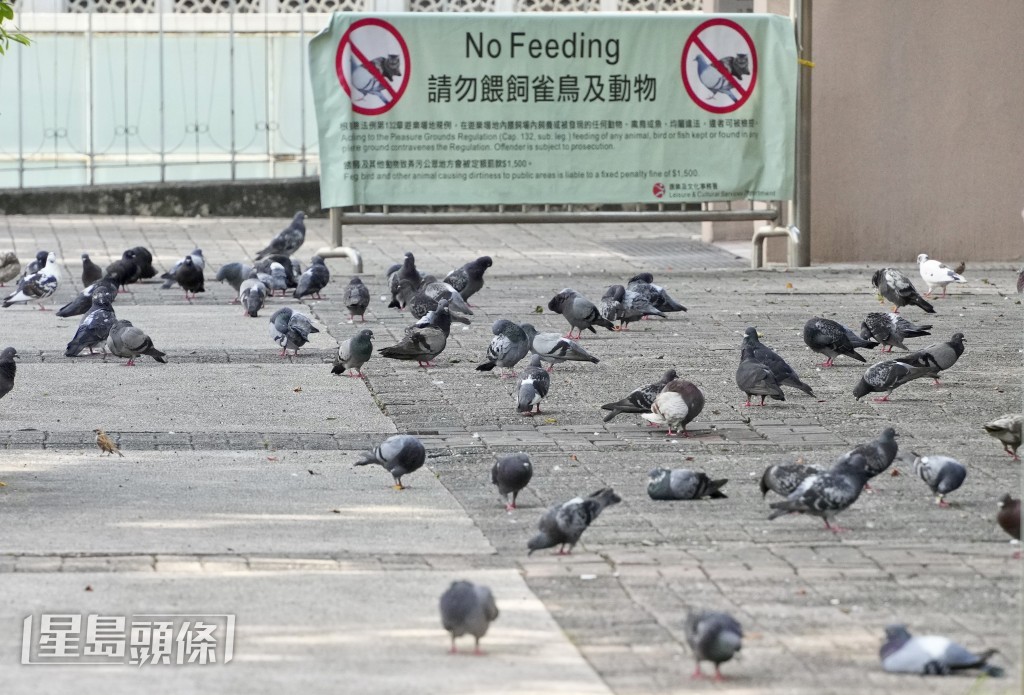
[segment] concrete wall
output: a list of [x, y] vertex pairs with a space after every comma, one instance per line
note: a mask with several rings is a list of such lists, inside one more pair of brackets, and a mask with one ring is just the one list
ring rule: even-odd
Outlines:
[[921, 251], [945, 261], [1024, 259], [1024, 46], [1024, 0], [820, 0], [813, 4], [813, 31], [812, 258], [814, 262], [877, 260], [912, 262]]

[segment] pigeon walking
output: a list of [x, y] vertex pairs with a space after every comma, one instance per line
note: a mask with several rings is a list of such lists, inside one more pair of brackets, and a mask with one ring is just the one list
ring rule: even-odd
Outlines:
[[368, 307], [370, 300], [370, 293], [359, 277], [353, 277], [345, 289], [345, 293], [344, 297], [345, 305], [350, 314], [350, 320], [354, 322], [355, 317], [359, 316], [362, 322], [365, 322], [365, 312]]
[[386, 439], [371, 452], [364, 453], [361, 459], [355, 463], [356, 467], [372, 464], [379, 464], [392, 475], [395, 481], [394, 489], [399, 490], [405, 489], [401, 478], [423, 467], [426, 457], [426, 453], [423, 443], [413, 435], [394, 435]]
[[5, 308], [17, 303], [38, 302], [40, 310], [47, 310], [43, 305], [44, 301], [53, 296], [60, 284], [61, 274], [56, 262], [56, 255], [48, 252], [45, 265], [38, 270], [24, 277], [19, 289], [7, 296], [1, 305]]
[[646, 300], [658, 310], [664, 313], [679, 312], [686, 312], [687, 308], [672, 298], [664, 288], [654, 283], [654, 279], [651, 273], [644, 272], [631, 277], [626, 286], [627, 291], [635, 292]]
[[420, 291], [428, 297], [436, 302], [442, 299], [447, 299], [451, 310], [462, 314], [473, 315], [472, 309], [457, 290], [451, 285], [446, 282], [434, 280], [429, 275], [421, 284]]
[[118, 284], [115, 280], [105, 277], [95, 283], [86, 287], [69, 302], [56, 311], [56, 316], [61, 317], [70, 317], [85, 314], [91, 308], [93, 295], [96, 291], [101, 290], [109, 292], [112, 303], [116, 297]]
[[530, 351], [540, 356], [541, 360], [549, 363], [548, 372], [553, 371], [554, 364], [572, 361], [598, 363], [599, 359], [591, 354], [578, 343], [555, 333], [538, 333], [536, 329], [532, 324], [524, 323], [519, 326], [526, 335], [530, 344]]
[[[528, 541], [529, 555], [538, 550], [559, 546], [558, 555], [570, 554], [584, 532], [606, 507], [619, 503], [622, 499], [610, 488], [603, 488], [585, 498], [577, 497], [564, 503], [554, 505], [544, 513], [538, 524], [539, 533]], [[565, 550], [567, 544], [569, 549]]]
[[311, 260], [311, 264], [300, 276], [293, 296], [297, 299], [310, 294], [316, 300], [324, 299], [319, 293], [328, 285], [330, 278], [330, 272], [321, 256], [315, 254]]
[[500, 497], [506, 505], [506, 512], [516, 509], [517, 496], [528, 484], [532, 478], [533, 470], [528, 454], [524, 453], [515, 453], [500, 457], [493, 465], [491, 471], [491, 482], [497, 486]]
[[[201, 248], [195, 248], [194, 250], [173, 265], [170, 270], [160, 276], [164, 281], [161, 286], [161, 289], [170, 289], [178, 282], [177, 277], [177, 273], [184, 263], [186, 258], [190, 258], [192, 264], [201, 271], [205, 271], [205, 258]], [[108, 266], [108, 274], [111, 272]], [[135, 255], [133, 250], [133, 260]]]
[[535, 354], [531, 359], [529, 366], [523, 372], [517, 386], [517, 411], [524, 416], [533, 417], [532, 408], [536, 406], [536, 414], [540, 414], [540, 401], [547, 396], [550, 386], [550, 374], [541, 366], [541, 358]]
[[1021, 460], [1017, 452], [1022, 442], [1022, 428], [1024, 428], [1024, 415], [1017, 413], [1012, 413], [1000, 417], [988, 423], [983, 426], [986, 432], [1000, 441], [1003, 445], [1006, 452], [1016, 461]]
[[484, 285], [484, 272], [492, 266], [492, 259], [488, 256], [482, 256], [449, 273], [443, 281], [449, 284], [459, 293], [462, 299], [468, 303], [470, 298], [482, 289]]
[[743, 358], [738, 366], [735, 377], [737, 386], [746, 396], [745, 407], [751, 407], [751, 396], [758, 395], [762, 399], [758, 405], [763, 406], [766, 398], [770, 397], [774, 400], [785, 401], [785, 396], [781, 388], [778, 384], [770, 368], [752, 358]]
[[450, 654], [457, 653], [455, 639], [466, 634], [472, 635], [475, 639], [474, 654], [481, 655], [480, 640], [488, 630], [490, 623], [497, 619], [499, 612], [492, 593], [489, 588], [466, 581], [454, 581], [440, 598], [440, 610], [443, 628], [451, 634]]
[[825, 472], [820, 467], [797, 462], [795, 463], [774, 464], [767, 467], [763, 473], [759, 485], [764, 499], [770, 490], [786, 498], [795, 491], [806, 478]]
[[615, 327], [616, 331], [628, 330], [628, 324], [635, 321], [652, 316], [666, 318], [665, 314], [658, 309], [644, 296], [638, 293], [627, 289], [621, 285], [611, 285], [601, 298], [600, 315], [611, 322], [619, 321], [619, 325]]
[[[859, 444], [841, 456], [833, 466], [833, 470], [848, 465], [854, 456], [862, 456], [869, 480], [888, 470], [894, 461], [898, 453], [897, 435], [894, 428], [886, 427], [878, 437], [868, 442]], [[870, 485], [866, 483], [865, 488], [870, 490]]]
[[373, 348], [372, 344], [373, 332], [368, 329], [363, 329], [354, 336], [344, 341], [340, 345], [332, 367], [332, 373], [339, 375], [350, 369], [349, 377], [365, 378], [360, 368], [371, 358]]
[[298, 350], [308, 342], [310, 334], [320, 332], [306, 315], [294, 311], [288, 307], [281, 307], [270, 317], [269, 326], [269, 331], [272, 338], [282, 349], [280, 356], [284, 357], [288, 348], [293, 349], [294, 355], [298, 355]]
[[740, 623], [728, 613], [690, 610], [685, 621], [685, 636], [696, 662], [696, 667], [691, 677], [695, 679], [702, 678], [701, 661], [710, 661], [714, 664], [715, 672], [714, 680], [719, 681], [725, 680], [720, 671], [720, 665], [732, 659], [735, 654], [741, 650], [743, 633]]
[[291, 256], [302, 246], [305, 240], [306, 229], [304, 223], [305, 215], [304, 211], [297, 211], [288, 226], [273, 237], [267, 246], [255, 255], [255, 260], [260, 260], [267, 256], [276, 254]]
[[939, 370], [936, 366], [919, 367], [910, 365], [900, 361], [890, 360], [877, 363], [868, 368], [853, 390], [853, 394], [857, 400], [872, 392], [886, 392], [885, 397], [872, 399], [878, 402], [889, 402], [889, 397], [896, 388], [916, 379], [924, 377], [936, 377]]
[[236, 304], [240, 302], [241, 285], [249, 278], [254, 268], [246, 263], [238, 262], [232, 262], [221, 266], [216, 275], [215, 280], [222, 283], [227, 282], [234, 290], [236, 294], [231, 303]]
[[1002, 677], [1003, 669], [986, 663], [998, 650], [989, 649], [977, 654], [943, 636], [912, 636], [904, 625], [890, 625], [885, 628], [885, 640], [880, 650], [880, 657], [883, 670], [892, 673], [908, 673], [920, 675], [948, 675], [957, 671], [977, 669], [992, 677]]
[[815, 397], [812, 388], [801, 380], [797, 372], [780, 356], [770, 348], [760, 342], [756, 327], [749, 327], [745, 329], [741, 350], [741, 358], [756, 360], [770, 369], [775, 380], [778, 385], [792, 387], [810, 396]]
[[406, 252], [401, 265], [392, 267], [389, 271], [388, 278], [388, 287], [391, 294], [391, 300], [387, 308], [396, 308], [401, 311], [420, 287], [422, 283], [422, 277], [415, 264], [415, 256], [410, 252]]
[[167, 362], [165, 353], [155, 348], [152, 340], [145, 332], [135, 327], [129, 320], [117, 320], [111, 327], [107, 338], [106, 347], [115, 356], [129, 359], [124, 366], [135, 366], [134, 359], [142, 355], [148, 355], [158, 362], [163, 363]]
[[598, 309], [595, 305], [573, 289], [566, 288], [554, 296], [548, 303], [548, 309], [561, 314], [570, 323], [570, 330], [565, 337], [572, 339], [572, 329], [578, 330], [577, 340], [582, 337], [582, 330], [586, 329], [596, 334], [594, 324], [614, 331], [614, 325], [606, 319], [600, 316]]
[[[514, 367], [530, 352], [530, 341], [527, 335], [519, 325], [507, 319], [497, 319], [492, 326], [493, 337], [488, 348], [485, 361], [476, 367], [476, 371], [491, 371], [497, 366], [502, 373], [501, 378], [510, 378], [515, 377]], [[506, 368], [512, 373], [506, 377], [503, 373]]]
[[13, 347], [6, 347], [0, 354], [0, 399], [7, 395], [13, 388], [16, 374], [16, 364], [14, 360], [18, 357], [17, 350]]
[[935, 287], [941, 287], [943, 298], [947, 296], [947, 286], [952, 283], [967, 283], [966, 279], [958, 272], [938, 261], [930, 258], [925, 254], [919, 254], [917, 258], [920, 274], [929, 289], [924, 296], [930, 296]]
[[912, 304], [922, 309], [928, 313], [935, 313], [934, 307], [922, 297], [908, 278], [899, 271], [892, 268], [883, 268], [876, 271], [872, 277], [872, 283], [882, 297], [887, 299], [894, 304], [893, 313], [898, 313], [899, 308]]
[[263, 308], [268, 294], [268, 289], [256, 276], [255, 271], [250, 271], [250, 277], [242, 282], [240, 286], [238, 298], [243, 307], [243, 314], [252, 317], [258, 317], [259, 310]]
[[951, 457], [939, 455], [926, 456], [922, 457], [915, 452], [911, 452], [915, 456], [914, 471], [928, 486], [937, 497], [935, 502], [941, 507], [950, 507], [945, 500], [945, 496], [959, 488], [963, 483], [967, 474], [966, 468], [958, 461]]
[[105, 354], [105, 345], [111, 329], [117, 319], [111, 303], [113, 298], [107, 291], [99, 291], [94, 293], [92, 307], [81, 321], [72, 340], [66, 347], [65, 356], [70, 357], [78, 356], [85, 349], [89, 349], [90, 355], [94, 353], [94, 348], [99, 346]]
[[[814, 317], [806, 322], [803, 331], [803, 338], [805, 343], [812, 351], [824, 355], [828, 360], [818, 366], [826, 368], [834, 366], [834, 359], [838, 356], [843, 355], [862, 362], [866, 362], [865, 358], [855, 351], [855, 347], [844, 326], [827, 318]], [[863, 346], [868, 349], [875, 347], [877, 343], [869, 341]]]
[[267, 272], [257, 270], [257, 277], [266, 287], [270, 295], [273, 297], [275, 292], [280, 292], [281, 296], [285, 296], [288, 286], [287, 273], [284, 265], [276, 261], [271, 263]]
[[705, 473], [686, 469], [677, 469], [657, 468], [650, 471], [648, 476], [649, 480], [647, 490], [649, 497], [653, 500], [698, 500], [707, 497], [714, 499], [724, 499], [728, 497], [720, 490], [728, 481], [728, 479], [711, 480]]
[[186, 300], [191, 304], [193, 299], [201, 292], [205, 292], [203, 268], [195, 263], [192, 256], [186, 256], [182, 261], [174, 275], [174, 280], [181, 286], [184, 291]]
[[952, 335], [951, 340], [941, 343], [934, 343], [922, 349], [900, 357], [898, 361], [917, 367], [934, 367], [936, 371], [934, 377], [936, 387], [940, 384], [938, 373], [947, 370], [955, 364], [964, 351], [964, 335], [958, 332]]
[[[684, 437], [691, 436], [686, 430], [686, 425], [698, 416], [703, 409], [705, 402], [704, 395], [696, 385], [680, 378], [669, 382], [656, 397], [651, 407], [651, 412], [641, 416], [650, 422], [661, 425], [666, 425], [668, 429], [667, 436], [676, 436], [680, 434]], [[673, 426], [678, 430], [673, 434]]]
[[83, 287], [88, 287], [102, 278], [104, 274], [103, 269], [91, 260], [88, 253], [82, 253], [81, 256], [83, 268], [81, 277]]
[[827, 529], [833, 532], [845, 530], [831, 523], [837, 515], [852, 505], [858, 498], [869, 478], [863, 455], [854, 454], [845, 465], [834, 467], [831, 471], [807, 477], [786, 499], [769, 505], [773, 510], [767, 519], [771, 520], [791, 513], [808, 514], [822, 518]]
[[861, 326], [860, 336], [866, 340], [873, 340], [889, 348], [887, 350], [883, 349], [879, 352], [891, 352], [894, 346], [905, 350], [909, 349], [903, 344], [906, 338], [930, 336], [931, 324], [917, 326], [898, 314], [894, 313], [888, 313], [872, 312], [867, 315]]
[[0, 253], [0, 287], [4, 287], [6, 283], [18, 277], [22, 269], [21, 264], [16, 254], [11, 251]]
[[435, 366], [432, 361], [445, 349], [448, 335], [445, 331], [434, 325], [417, 326], [407, 330], [406, 334], [397, 344], [379, 349], [378, 353], [387, 358], [410, 361], [416, 360], [420, 367], [427, 368]]
[[650, 413], [655, 400], [667, 384], [671, 382], [677, 378], [677, 372], [673, 369], [668, 369], [659, 381], [636, 388], [625, 397], [618, 401], [602, 405], [600, 409], [612, 411], [602, 419], [607, 423], [622, 413], [630, 413], [641, 414]]

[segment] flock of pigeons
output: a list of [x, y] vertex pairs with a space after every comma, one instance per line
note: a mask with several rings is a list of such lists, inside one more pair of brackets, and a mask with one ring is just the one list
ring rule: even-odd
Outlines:
[[[586, 330], [626, 331], [631, 322], [687, 310], [647, 273], [640, 273], [623, 285], [611, 285], [596, 304], [569, 287], [550, 299], [548, 309], [562, 315], [570, 326], [567, 335], [540, 332], [532, 325], [501, 318], [492, 325], [493, 338], [477, 371], [497, 370], [502, 378], [516, 377], [515, 367], [529, 356], [528, 365], [517, 375], [516, 408], [524, 417], [540, 413], [540, 402], [548, 395], [554, 365], [569, 361], [596, 363], [600, 361], [578, 343]], [[826, 369], [840, 356], [867, 362], [857, 350], [901, 348], [907, 354], [871, 365], [852, 389], [856, 399], [873, 392], [890, 394], [897, 388], [923, 376], [935, 379], [955, 364], [964, 351], [964, 334], [957, 332], [950, 339], [910, 352], [906, 340], [930, 335], [931, 324], [916, 325], [898, 313], [901, 307], [915, 306], [931, 314], [936, 310], [925, 298], [935, 289], [966, 281], [961, 273], [921, 254], [917, 262], [929, 292], [922, 297], [908, 278], [893, 268], [879, 269], [871, 280], [880, 295], [895, 304], [892, 313], [868, 313], [857, 332], [831, 319], [813, 317], [804, 324], [803, 339], [810, 349], [824, 356]], [[439, 279], [418, 271], [413, 254], [386, 271], [391, 308], [408, 311], [416, 320], [397, 344], [376, 351], [384, 358], [413, 361], [426, 368], [445, 350], [453, 321], [468, 324], [473, 308], [468, 301], [480, 291], [492, 259], [484, 255]], [[854, 447], [826, 470], [800, 461], [769, 466], [761, 476], [761, 493], [774, 492], [783, 498], [770, 504], [770, 519], [794, 513], [820, 517], [829, 531], [841, 531], [833, 522], [899, 455], [896, 430], [887, 427], [878, 438]], [[84, 315], [64, 354], [70, 357], [98, 348], [127, 359], [128, 367], [142, 354], [166, 363], [166, 356], [139, 327], [115, 316], [112, 302], [127, 285], [156, 276], [150, 250], [136, 246], [103, 270], [83, 254], [83, 291], [56, 313], [63, 317]], [[305, 242], [304, 213], [300, 213], [255, 256], [255, 263], [235, 262], [222, 266], [215, 279], [232, 285], [246, 316], [256, 317], [269, 296], [292, 289], [294, 298], [319, 297], [330, 281], [330, 271], [318, 255], [304, 271], [291, 257]], [[706, 399], [699, 388], [670, 369], [656, 382], [636, 388], [621, 399], [604, 405], [606, 422], [622, 414], [639, 414], [651, 425], [665, 426], [669, 436], [690, 436], [685, 427], [702, 412]], [[974, 667], [996, 676], [1002, 671], [986, 662], [993, 652], [973, 653], [941, 636], [912, 637], [903, 626], [889, 626], [881, 653], [883, 669], [894, 672], [943, 673]], [[785, 401], [785, 386], [815, 397], [812, 389], [780, 355], [760, 342], [756, 327], [745, 329], [735, 381], [750, 407], [754, 397]], [[528, 552], [557, 547], [559, 554], [569, 553], [604, 509], [623, 501], [610, 487], [550, 507], [540, 518], [537, 534], [527, 541]], [[478, 643], [500, 612], [489, 588], [457, 580], [441, 595], [440, 612], [454, 652], [456, 638], [469, 633]], [[694, 677], [701, 676], [700, 662], [711, 661], [720, 680], [720, 666], [740, 650], [743, 634], [741, 625], [727, 613], [694, 610], [687, 617], [684, 633], [697, 661]], [[19, 277], [16, 289], [3, 300], [3, 307], [32, 302], [42, 304], [54, 294], [62, 281], [55, 254], [42, 251], [23, 273], [14, 253], [0, 254], [0, 283]], [[701, 471], [658, 468], [649, 473], [648, 493], [652, 500], [721, 499], [727, 480], [713, 480]], [[393, 476], [395, 489], [404, 489], [402, 478], [423, 467], [427, 454], [423, 443], [411, 434], [389, 436], [354, 465], [380, 465]], [[939, 505], [966, 480], [967, 469], [951, 456], [912, 454], [915, 471], [936, 496]], [[517, 495], [530, 483], [533, 471], [528, 454], [516, 453], [500, 457], [491, 468], [491, 478], [508, 510], [515, 510]], [[308, 316], [283, 306], [270, 316], [269, 333], [283, 354], [301, 349], [318, 330]], [[364, 328], [340, 344], [332, 373], [363, 377], [362, 368], [373, 357], [372, 331]], [[197, 248], [162, 275], [165, 289], [179, 284], [189, 302], [204, 290], [205, 258]], [[1017, 461], [1024, 416], [1011, 413], [983, 425]], [[351, 321], [364, 318], [371, 296], [359, 277], [354, 277], [343, 291]], [[1020, 501], [1003, 494], [997, 521], [1009, 535], [1020, 538]], [[0, 399], [14, 387], [16, 349], [9, 347], [0, 352]], [[105, 453], [121, 453], [106, 434], [97, 429], [97, 443]]]

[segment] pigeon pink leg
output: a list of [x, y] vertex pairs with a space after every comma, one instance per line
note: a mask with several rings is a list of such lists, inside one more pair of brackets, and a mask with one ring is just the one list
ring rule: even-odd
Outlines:
[[817, 366], [819, 366], [823, 368], [829, 368], [833, 367], [833, 358], [829, 357], [824, 363], [821, 363]]

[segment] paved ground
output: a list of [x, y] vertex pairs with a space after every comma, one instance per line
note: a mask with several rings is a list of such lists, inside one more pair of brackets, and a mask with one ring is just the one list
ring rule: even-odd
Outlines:
[[[1020, 691], [1020, 564], [993, 520], [999, 495], [1020, 488], [1019, 470], [979, 425], [1021, 407], [1022, 318], [1011, 263], [969, 267], [970, 285], [935, 303], [934, 339], [963, 331], [968, 350], [938, 388], [918, 381], [896, 392], [892, 403], [855, 402], [850, 392], [864, 367], [849, 360], [822, 372], [801, 342], [801, 325], [815, 314], [858, 325], [865, 313], [881, 309], [868, 280], [875, 265], [751, 271], [743, 259], [693, 240], [695, 230], [675, 224], [622, 226], [486, 226], [347, 229], [346, 242], [361, 249], [374, 299], [366, 318], [378, 348], [397, 339], [409, 319], [385, 307], [383, 269], [411, 250], [421, 268], [438, 274], [481, 254], [495, 258], [471, 328], [455, 328], [435, 370], [373, 358], [365, 382], [330, 376], [328, 364], [338, 341], [355, 331], [335, 297], [350, 275], [348, 262], [334, 259], [327, 302], [303, 302], [324, 331], [299, 358], [279, 359], [261, 318], [245, 319], [216, 282], [190, 307], [180, 294], [148, 283], [117, 299], [116, 312], [147, 330], [172, 361], [122, 369], [114, 359], [62, 357], [77, 322], [19, 307], [0, 311], [4, 340], [22, 352], [17, 388], [2, 401], [0, 509], [0, 675], [6, 692], [58, 692], [70, 687], [117, 692], [198, 690], [335, 692], [347, 682], [364, 692], [462, 692], [669, 693], [703, 689], [733, 693], [1007, 693]], [[650, 270], [690, 311], [583, 340], [601, 364], [558, 367], [543, 417], [527, 420], [514, 413], [511, 382], [471, 369], [482, 360], [493, 320], [505, 316], [564, 333], [564, 320], [543, 308], [552, 294], [569, 285], [593, 298], [640, 270]], [[235, 658], [230, 666], [161, 668], [19, 666], [22, 619], [57, 611], [237, 613]], [[889, 425], [897, 427], [902, 450], [955, 455], [969, 467], [968, 479], [948, 510], [938, 509], [906, 460], [841, 518], [850, 531], [835, 537], [810, 518], [768, 520], [756, 481], [766, 464], [798, 456], [823, 464]], [[282, 225], [276, 220], [7, 217], [0, 233], [24, 260], [40, 248], [57, 249], [71, 278], [58, 294], [58, 306], [78, 288], [82, 250], [103, 264], [131, 245], [148, 245], [164, 268], [198, 244], [215, 271], [221, 263], [249, 258]], [[999, 680], [905, 678], [881, 673], [876, 655], [883, 626], [905, 621], [916, 632], [949, 634], [970, 647], [996, 647], [1011, 677]], [[598, 407], [671, 368], [703, 388], [708, 401], [688, 440], [670, 439], [627, 415], [603, 424]], [[503, 614], [486, 639], [487, 658], [447, 657], [435, 601], [447, 582], [465, 576], [493, 587]], [[817, 400], [795, 392], [763, 408], [744, 408], [734, 382], [740, 335], [754, 324], [816, 390]], [[741, 659], [726, 665], [727, 683], [693, 682], [681, 625], [688, 605], [731, 611], [747, 633]], [[524, 552], [543, 508], [606, 484], [625, 499], [598, 520], [569, 559]], [[418, 433], [429, 449], [428, 470], [409, 476], [410, 490], [394, 492], [383, 470], [351, 467], [359, 451], [395, 431]], [[646, 471], [661, 465], [696, 468], [729, 480], [727, 501], [657, 504], [645, 496]], [[537, 471], [518, 512], [505, 514], [488, 479], [495, 454], [527, 450]], [[92, 428], [104, 427], [120, 440], [125, 459], [100, 458], [92, 443]], [[306, 251], [326, 244], [327, 220], [310, 220]], [[893, 263], [915, 277], [914, 248]], [[927, 318], [914, 307], [904, 312], [916, 322]]]

